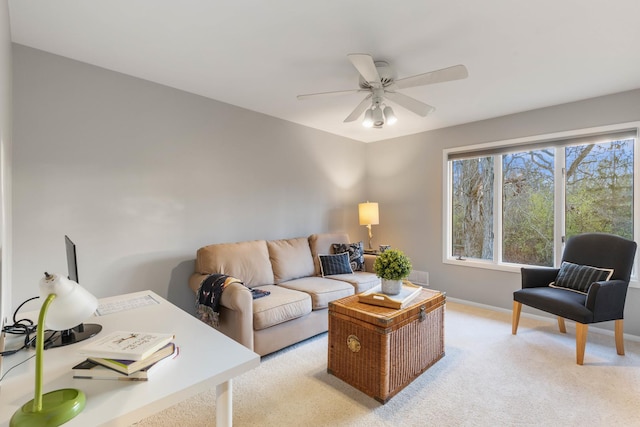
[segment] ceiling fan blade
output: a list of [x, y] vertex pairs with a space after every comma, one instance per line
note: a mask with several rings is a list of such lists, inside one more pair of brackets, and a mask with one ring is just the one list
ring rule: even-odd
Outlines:
[[431, 84], [455, 80], [462, 79], [468, 77], [468, 71], [464, 65], [458, 65], [446, 68], [421, 74], [396, 80], [395, 82], [396, 88], [400, 89]]
[[345, 123], [355, 121], [367, 108], [370, 104], [370, 100], [373, 95], [371, 92], [368, 96], [363, 99], [360, 103], [344, 121]]
[[349, 54], [348, 57], [351, 62], [358, 71], [366, 81], [370, 83], [372, 87], [376, 87], [376, 88], [381, 86], [381, 79], [374, 62], [372, 57], [367, 54]]
[[304, 100], [312, 97], [319, 96], [325, 96], [340, 95], [354, 93], [363, 92], [367, 92], [370, 90], [366, 89], [352, 89], [350, 90], [333, 91], [327, 92], [315, 93], [298, 95], [297, 98], [299, 100]]
[[412, 112], [423, 117], [427, 116], [430, 113], [436, 109], [429, 105], [401, 93], [395, 92], [385, 92], [385, 97], [390, 100]]

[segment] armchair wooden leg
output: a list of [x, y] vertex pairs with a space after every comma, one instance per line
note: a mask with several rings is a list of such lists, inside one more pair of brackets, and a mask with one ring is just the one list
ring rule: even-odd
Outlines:
[[558, 322], [559, 329], [561, 333], [566, 333], [566, 328], [564, 318], [560, 317], [557, 318]]
[[512, 321], [512, 333], [514, 336], [517, 332], [519, 321], [520, 316], [521, 312], [522, 304], [516, 301], [513, 302]]
[[617, 319], [619, 320], [615, 320], [615, 338], [617, 354], [620, 355], [625, 355], [624, 348], [623, 325], [623, 319]]
[[576, 360], [578, 365], [583, 365], [587, 337], [588, 331], [588, 324], [583, 324], [576, 322]]

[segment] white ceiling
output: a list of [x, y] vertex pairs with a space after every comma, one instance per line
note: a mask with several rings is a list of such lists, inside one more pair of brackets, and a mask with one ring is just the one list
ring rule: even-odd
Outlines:
[[[9, 0], [12, 38], [14, 42], [179, 89], [356, 140], [370, 142], [633, 89], [640, 88], [640, 0], [399, 0], [393, 1], [328, 0], [312, 2], [300, 0]], [[406, 94], [436, 107], [436, 111], [423, 119], [393, 104], [399, 123], [379, 129], [366, 129], [358, 122], [342, 123], [365, 95], [353, 94], [299, 101], [295, 97], [299, 94], [357, 88], [358, 73], [347, 59], [348, 53], [370, 53], [375, 59], [388, 61], [400, 78], [459, 64], [467, 65], [468, 79], [402, 90]]]

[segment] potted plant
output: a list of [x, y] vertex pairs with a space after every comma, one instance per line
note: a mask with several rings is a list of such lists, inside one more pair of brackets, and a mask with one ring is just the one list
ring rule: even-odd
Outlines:
[[374, 269], [376, 275], [382, 279], [381, 289], [384, 294], [395, 295], [399, 293], [402, 288], [402, 280], [408, 277], [412, 269], [412, 265], [410, 259], [401, 251], [397, 249], [387, 249], [375, 258]]

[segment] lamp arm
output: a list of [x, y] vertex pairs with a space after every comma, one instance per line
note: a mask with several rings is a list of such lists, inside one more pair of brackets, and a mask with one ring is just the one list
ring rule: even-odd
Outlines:
[[42, 412], [43, 400], [42, 386], [43, 370], [44, 337], [46, 313], [50, 305], [56, 297], [56, 294], [49, 294], [42, 306], [39, 315], [37, 327], [36, 344], [36, 364], [35, 387], [35, 393], [33, 403], [33, 412]]

